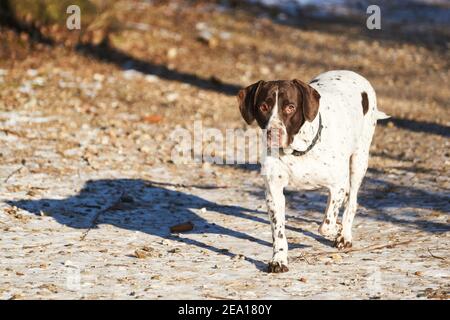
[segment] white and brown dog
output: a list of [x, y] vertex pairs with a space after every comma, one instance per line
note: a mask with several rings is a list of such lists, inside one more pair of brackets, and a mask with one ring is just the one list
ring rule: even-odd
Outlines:
[[[376, 95], [374, 89], [366, 79], [352, 71], [338, 70], [324, 73], [316, 77], [308, 84], [298, 80], [286, 81], [260, 81], [241, 90], [238, 95], [240, 112], [248, 125], [256, 120], [260, 127], [267, 130], [268, 147], [279, 146], [279, 154], [266, 156], [262, 164], [265, 173], [266, 199], [272, 232], [273, 244], [273, 257], [269, 264], [269, 272], [288, 272], [287, 250], [288, 246], [285, 231], [285, 198], [282, 190], [290, 183], [300, 189], [310, 190], [325, 187], [330, 191], [324, 219], [319, 229], [320, 234], [334, 237], [336, 246], [340, 249], [350, 247], [352, 243], [352, 225], [357, 206], [357, 193], [368, 166], [369, 149], [377, 120], [389, 117], [377, 109]], [[342, 227], [338, 226], [337, 219], [340, 208], [344, 204], [345, 208], [342, 220]]]

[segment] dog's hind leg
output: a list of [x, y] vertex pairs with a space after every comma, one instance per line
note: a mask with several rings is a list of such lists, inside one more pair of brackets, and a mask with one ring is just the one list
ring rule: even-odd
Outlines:
[[360, 149], [350, 157], [350, 183], [349, 196], [342, 220], [342, 229], [335, 241], [335, 246], [340, 249], [352, 247], [352, 231], [351, 231], [354, 218], [357, 208], [357, 197], [359, 189], [366, 172], [368, 166], [369, 150], [369, 146]]
[[345, 200], [348, 195], [348, 177], [345, 182], [341, 185], [337, 187], [333, 187], [329, 188], [329, 192], [327, 208], [325, 213], [325, 217], [319, 229], [319, 233], [325, 236], [332, 237], [336, 237], [340, 231], [340, 227], [337, 223], [337, 218], [341, 207]]

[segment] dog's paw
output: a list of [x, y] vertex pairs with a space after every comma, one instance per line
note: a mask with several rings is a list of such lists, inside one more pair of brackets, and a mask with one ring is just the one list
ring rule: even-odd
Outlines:
[[280, 273], [287, 272], [289, 271], [288, 266], [278, 261], [270, 261], [268, 265], [268, 272], [271, 273]]
[[324, 236], [333, 238], [337, 236], [340, 232], [342, 230], [342, 226], [336, 223], [331, 225], [327, 218], [321, 225], [318, 230], [319, 233]]
[[345, 237], [341, 235], [338, 235], [335, 240], [334, 242], [334, 246], [340, 250], [341, 250], [353, 247], [352, 246], [352, 242], [345, 239]]

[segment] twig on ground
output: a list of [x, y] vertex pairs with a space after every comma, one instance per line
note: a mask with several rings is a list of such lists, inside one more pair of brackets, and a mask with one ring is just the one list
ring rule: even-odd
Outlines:
[[414, 241], [417, 241], [417, 239], [411, 239], [405, 241], [389, 243], [390, 244], [378, 245], [373, 245], [365, 247], [357, 248], [351, 248], [340, 251], [333, 251], [321, 252], [314, 254], [310, 255], [313, 256], [317, 256], [334, 254], [339, 253], [348, 253], [353, 252], [368, 251], [381, 249], [386, 248], [392, 248], [397, 246], [400, 245], [408, 244]]
[[209, 184], [201, 185], [188, 184], [178, 183], [169, 183], [153, 181], [148, 181], [148, 185], [153, 186], [151, 185], [171, 186], [181, 188], [189, 188], [208, 189], [224, 189], [231, 188], [231, 186], [225, 185], [213, 185]]
[[12, 172], [5, 178], [4, 183], [8, 183], [6, 182], [14, 175], [22, 170], [24, 166], [23, 165], [21, 166]]
[[32, 137], [28, 136], [24, 133], [11, 130], [10, 129], [0, 128], [0, 130], [8, 135], [14, 135], [21, 138], [29, 140], [35, 140], [54, 141], [62, 141], [61, 139], [53, 138], [41, 137], [43, 136], [36, 137]]
[[442, 257], [434, 255], [431, 251], [430, 248], [427, 248], [427, 249], [429, 253], [432, 257], [437, 259], [444, 260], [444, 261], [447, 260], [445, 257]]
[[300, 256], [301, 258], [306, 261], [308, 265], [309, 265], [313, 264], [307, 259], [306, 255], [302, 252], [301, 251]]
[[98, 211], [91, 222], [91, 223], [88, 229], [84, 232], [80, 238], [81, 241], [83, 241], [86, 237], [91, 229], [95, 226], [99, 217], [102, 213], [106, 212], [121, 202], [122, 197], [124, 194], [125, 193], [121, 190], [118, 197], [112, 204], [105, 208]]
[[210, 298], [222, 300], [234, 300], [227, 297], [220, 296], [208, 294], [203, 295], [207, 298]]
[[28, 249], [40, 247], [46, 247], [52, 244], [53, 243], [43, 243], [45, 244], [29, 245], [24, 245], [23, 244], [22, 249]]
[[12, 130], [4, 128], [1, 128], [0, 131], [1, 131], [7, 134], [8, 135], [14, 135], [22, 138], [26, 138], [26, 135], [23, 133], [22, 133]]

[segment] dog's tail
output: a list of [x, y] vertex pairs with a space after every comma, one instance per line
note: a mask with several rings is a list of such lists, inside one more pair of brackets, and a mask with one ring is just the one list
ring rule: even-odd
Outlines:
[[391, 116], [384, 113], [385, 112], [380, 111], [377, 109], [375, 109], [374, 115], [377, 120], [387, 119], [391, 117]]
[[363, 92], [362, 95], [363, 110], [364, 108], [364, 104], [367, 103], [369, 108], [372, 112], [371, 111], [370, 119], [374, 119], [375, 121], [380, 120], [387, 119], [391, 117], [378, 109], [378, 100], [376, 96], [375, 91], [371, 85], [366, 81], [368, 86], [367, 91], [369, 93]]

